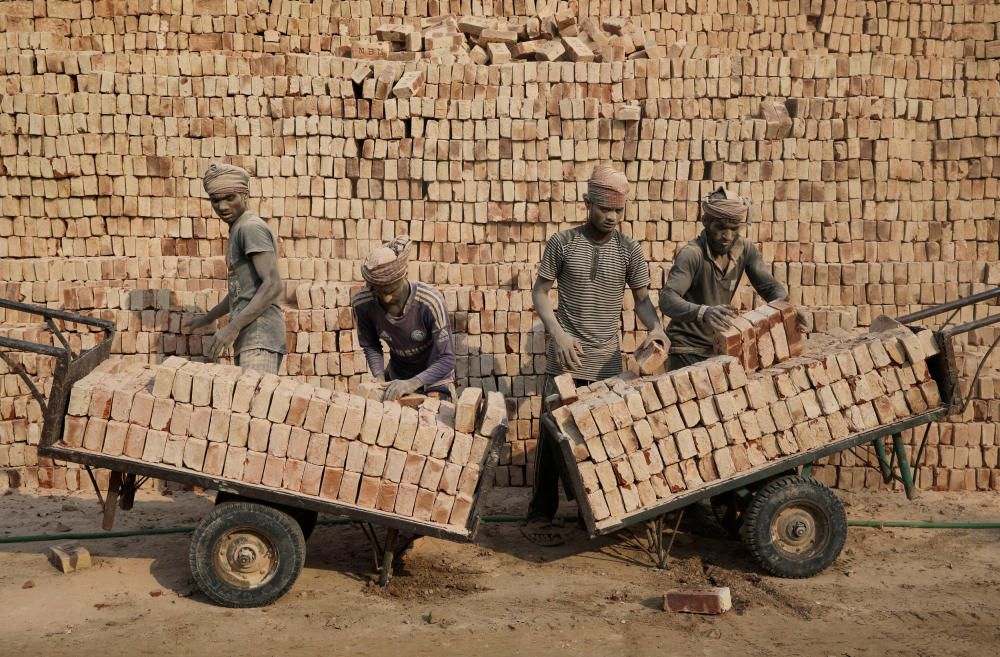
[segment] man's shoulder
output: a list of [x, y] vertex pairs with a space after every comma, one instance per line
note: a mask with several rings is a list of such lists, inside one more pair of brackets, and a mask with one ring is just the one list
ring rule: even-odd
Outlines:
[[431, 285], [419, 281], [414, 284], [414, 292], [417, 302], [422, 306], [430, 308], [436, 311], [446, 309], [446, 304], [444, 296], [437, 288]]
[[351, 300], [351, 304], [355, 309], [366, 305], [375, 302], [375, 297], [373, 292], [367, 287], [365, 287], [354, 295]]
[[758, 251], [756, 244], [752, 240], [745, 236], [740, 236], [737, 240], [736, 246], [741, 248], [743, 254], [749, 254]]
[[252, 227], [263, 227], [270, 231], [270, 229], [265, 221], [257, 214], [253, 212], [248, 211], [234, 224], [233, 229], [239, 231]]
[[641, 250], [640, 241], [620, 231], [617, 231], [618, 237], [623, 248], [628, 253], [630, 253], [637, 249]]
[[577, 239], [583, 237], [583, 230], [581, 226], [578, 226], [559, 231], [549, 237], [548, 242], [561, 246], [565, 246]]
[[679, 248], [675, 255], [674, 262], [695, 263], [703, 261], [705, 256], [704, 248], [701, 236], [690, 241]]

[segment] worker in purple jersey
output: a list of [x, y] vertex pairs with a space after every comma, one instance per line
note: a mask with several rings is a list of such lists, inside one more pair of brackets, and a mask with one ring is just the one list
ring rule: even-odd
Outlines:
[[[383, 399], [390, 402], [410, 393], [420, 393], [446, 400], [453, 400], [456, 359], [448, 311], [442, 294], [432, 286], [407, 279], [408, 260], [412, 245], [408, 236], [401, 236], [370, 252], [362, 265], [362, 274], [367, 284], [366, 288], [353, 297], [352, 304], [360, 345], [364, 352], [370, 372], [376, 379], [389, 382]], [[382, 342], [388, 346], [390, 356], [389, 365], [385, 365]]]

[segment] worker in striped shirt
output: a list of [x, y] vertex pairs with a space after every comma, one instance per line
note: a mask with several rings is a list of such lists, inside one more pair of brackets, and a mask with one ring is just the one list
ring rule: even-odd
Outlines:
[[[623, 218], [629, 186], [626, 176], [612, 167], [600, 165], [592, 172], [584, 199], [588, 217], [583, 225], [554, 234], [547, 242], [532, 291], [535, 308], [547, 332], [546, 375], [542, 393], [543, 399], [557, 391], [552, 377], [569, 372], [579, 386], [618, 375], [623, 371], [620, 338], [625, 287], [631, 289], [635, 305], [635, 314], [650, 333], [646, 340], [666, 339], [648, 292], [650, 278], [648, 264], [638, 242], [622, 233], [618, 228]], [[567, 532], [554, 520], [559, 503], [559, 482], [561, 478], [568, 498], [572, 496], [556, 439], [542, 426], [537, 443], [534, 486], [527, 521], [522, 531], [529, 540], [544, 545], [556, 545], [565, 540]], [[554, 282], [558, 283], [558, 308], [554, 310], [549, 294]]]
[[[444, 298], [438, 290], [421, 282], [407, 280], [407, 270], [411, 243], [408, 237], [402, 236], [372, 251], [362, 264], [362, 274], [368, 286], [351, 299], [359, 340], [372, 377], [389, 383], [383, 400], [392, 401], [411, 393], [418, 392], [449, 401], [453, 399], [456, 360], [449, 317]], [[390, 362], [386, 367], [382, 345], [383, 340], [389, 348]]]

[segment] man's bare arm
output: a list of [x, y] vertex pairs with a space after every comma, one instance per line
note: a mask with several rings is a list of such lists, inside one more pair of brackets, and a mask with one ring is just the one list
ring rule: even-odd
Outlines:
[[262, 280], [261, 284], [247, 306], [225, 326], [214, 334], [214, 338], [208, 354], [215, 359], [224, 349], [234, 343], [242, 330], [261, 315], [272, 303], [280, 297], [282, 285], [277, 266], [277, 258], [275, 252], [271, 251], [254, 253], [250, 256], [254, 266]]
[[254, 321], [273, 303], [279, 299], [282, 289], [282, 283], [278, 270], [276, 253], [271, 251], [250, 254], [253, 265], [262, 281], [254, 296], [243, 310], [232, 321], [238, 332]]
[[535, 308], [547, 332], [555, 342], [555, 356], [558, 366], [573, 369], [580, 368], [581, 362], [579, 357], [582, 352], [582, 348], [577, 340], [568, 334], [558, 322], [549, 294], [554, 281], [538, 276], [532, 288], [532, 297]]
[[649, 293], [648, 287], [637, 288], [632, 290], [633, 296], [635, 303], [635, 314], [650, 332], [662, 331], [662, 326], [655, 308], [652, 303]]
[[195, 330], [210, 324], [229, 312], [230, 308], [230, 301], [227, 294], [219, 303], [205, 314], [201, 316], [189, 317], [184, 320], [183, 328], [187, 331]]

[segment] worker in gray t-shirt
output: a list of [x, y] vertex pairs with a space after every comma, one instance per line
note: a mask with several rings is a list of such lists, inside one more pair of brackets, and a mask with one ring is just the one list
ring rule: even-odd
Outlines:
[[240, 167], [224, 164], [212, 164], [206, 172], [203, 183], [215, 212], [229, 227], [226, 260], [228, 271], [228, 295], [206, 314], [186, 321], [185, 327], [189, 330], [207, 326], [228, 312], [230, 316], [229, 322], [215, 333], [207, 354], [215, 359], [228, 347], [232, 346], [235, 363], [241, 367], [275, 375], [286, 350], [286, 335], [283, 314], [279, 304], [282, 286], [277, 266], [277, 244], [274, 235], [262, 219], [247, 209], [249, 174]]
[[670, 322], [666, 330], [670, 343], [668, 366], [670, 370], [700, 362], [712, 355], [714, 334], [730, 325], [730, 319], [736, 315], [730, 304], [745, 271], [757, 293], [767, 302], [787, 299], [788, 294], [785, 288], [768, 270], [757, 247], [741, 234], [748, 215], [749, 202], [720, 186], [701, 202], [701, 220], [705, 228], [701, 234], [678, 251], [659, 298], [660, 309]]

